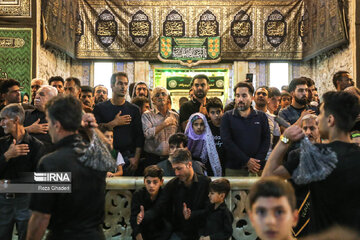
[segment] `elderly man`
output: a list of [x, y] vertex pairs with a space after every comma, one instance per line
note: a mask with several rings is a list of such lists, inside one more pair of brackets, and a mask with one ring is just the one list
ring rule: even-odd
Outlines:
[[38, 78], [34, 78], [33, 80], [32, 78], [31, 85], [31, 104], [34, 104], [34, 100], [35, 100], [36, 93], [40, 87], [47, 84], [46, 81], [46, 80]]
[[100, 84], [100, 85], [95, 86], [94, 89], [93, 93], [95, 100], [95, 104], [96, 104], [107, 101], [108, 99], [108, 90], [105, 86]]
[[151, 110], [145, 112], [142, 116], [142, 123], [145, 140], [144, 149], [146, 157], [145, 164], [144, 162], [145, 167], [150, 165], [154, 165], [167, 158], [169, 154], [169, 147], [168, 143], [169, 137], [175, 133], [179, 131], [179, 115], [175, 112], [169, 109], [168, 98], [169, 100], [169, 92], [163, 87], [156, 87], [152, 93], [152, 100], [154, 104], [155, 108]]
[[56, 97], [58, 93], [56, 88], [51, 86], [42, 86], [38, 91], [35, 98], [34, 103], [35, 109], [29, 110], [26, 111], [24, 125], [26, 130], [33, 136], [42, 141], [46, 148], [47, 152], [51, 151], [52, 147], [51, 139], [48, 130], [48, 123], [46, 119], [45, 112], [45, 105], [51, 98]]
[[[34, 172], [38, 162], [43, 153], [43, 144], [38, 140], [28, 134], [23, 126], [24, 118], [25, 114], [24, 110], [20, 104], [13, 103], [8, 105], [0, 112], [1, 126], [8, 135], [4, 137], [0, 138], [0, 178], [1, 183], [17, 183], [23, 175], [24, 172]], [[0, 240], [11, 240], [12, 238], [14, 223], [16, 223], [16, 226], [19, 240], [24, 240], [26, 236], [27, 225], [31, 214], [29, 209], [30, 195], [23, 193], [0, 193]]]

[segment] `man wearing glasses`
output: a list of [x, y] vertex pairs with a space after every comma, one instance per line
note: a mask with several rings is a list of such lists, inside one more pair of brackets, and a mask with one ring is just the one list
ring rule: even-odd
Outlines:
[[168, 104], [169, 98], [169, 92], [163, 87], [155, 87], [152, 93], [152, 100], [155, 108], [145, 112], [142, 116], [142, 122], [145, 139], [144, 149], [146, 157], [144, 164], [144, 168], [147, 166], [156, 164], [163, 160], [167, 159], [169, 154], [169, 146], [168, 141], [170, 136], [179, 131], [179, 115], [175, 112], [170, 109]]

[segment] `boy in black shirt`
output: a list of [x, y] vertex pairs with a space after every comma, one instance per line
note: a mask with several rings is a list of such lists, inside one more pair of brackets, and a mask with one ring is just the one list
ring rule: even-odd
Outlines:
[[212, 134], [213, 135], [216, 148], [219, 158], [223, 172], [222, 174], [224, 177], [225, 173], [225, 159], [226, 161], [224, 146], [223, 148], [223, 143], [220, 135], [220, 131], [221, 119], [224, 113], [222, 103], [220, 99], [216, 97], [212, 98], [209, 98], [206, 105], [207, 115], [211, 120], [212, 121], [208, 121]]
[[158, 219], [155, 221], [142, 221], [145, 211], [151, 209], [157, 201], [162, 192], [163, 176], [163, 170], [156, 165], [152, 165], [145, 168], [144, 173], [144, 182], [145, 186], [134, 193], [131, 204], [131, 216], [130, 221], [133, 232], [132, 234], [133, 238], [137, 240], [168, 239], [171, 233], [169, 224], [162, 219]]
[[[222, 178], [210, 182], [209, 187], [209, 197], [211, 204], [205, 214], [201, 215], [202, 219], [206, 222], [205, 227], [199, 230], [200, 240], [225, 240], [229, 239], [232, 235], [232, 228], [233, 218], [232, 214], [227, 207], [224, 201], [230, 190], [230, 183], [226, 178]], [[184, 211], [183, 209], [184, 218], [188, 220], [191, 216], [191, 210], [184, 203]]]

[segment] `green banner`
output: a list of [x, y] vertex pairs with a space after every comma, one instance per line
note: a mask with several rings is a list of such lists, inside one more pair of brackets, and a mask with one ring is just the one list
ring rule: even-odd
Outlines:
[[26, 92], [30, 93], [30, 85], [32, 77], [32, 28], [0, 28], [0, 78], [12, 78], [18, 80]]
[[[189, 90], [191, 87], [191, 83], [192, 77], [182, 76], [175, 76], [173, 77], [169, 77], [166, 79], [167, 83], [167, 89], [170, 90]], [[209, 83], [210, 89], [224, 89], [224, 76], [210, 76], [209, 79]]]
[[220, 37], [206, 37], [202, 38], [198, 37], [194, 38], [190, 38], [186, 37], [182, 38], [164, 37], [160, 37], [159, 43], [160, 55], [163, 58], [169, 60], [180, 60], [185, 61], [192, 60], [190, 61], [209, 60], [213, 60], [219, 58], [220, 54]]

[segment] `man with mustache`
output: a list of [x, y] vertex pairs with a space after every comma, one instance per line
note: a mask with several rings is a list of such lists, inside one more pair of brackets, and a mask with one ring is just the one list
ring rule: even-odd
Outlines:
[[90, 86], [81, 86], [81, 90], [80, 99], [82, 103], [83, 107], [83, 110], [88, 113], [91, 113], [93, 109], [94, 105], [94, 101], [93, 90]]
[[180, 121], [182, 129], [185, 130], [189, 117], [194, 113], [198, 112], [202, 113], [206, 116], [207, 116], [206, 105], [207, 100], [206, 96], [209, 89], [210, 89], [209, 84], [209, 77], [203, 74], [199, 74], [195, 76], [194, 76], [191, 82], [191, 87], [193, 90], [193, 97], [190, 101], [186, 102], [181, 106], [180, 111]]
[[292, 97], [292, 104], [279, 112], [279, 116], [286, 120], [288, 122], [292, 125], [296, 123], [299, 127], [301, 123], [299, 119], [308, 114], [312, 114], [316, 113], [308, 106], [307, 107], [308, 95], [308, 90], [307, 81], [305, 78], [301, 77], [302, 78], [296, 78], [291, 81], [289, 85], [289, 93], [290, 93]]
[[169, 146], [168, 141], [170, 136], [179, 131], [179, 118], [178, 114], [170, 109], [168, 103], [169, 92], [163, 87], [156, 87], [152, 93], [152, 100], [154, 104], [155, 108], [145, 112], [142, 116], [142, 125], [145, 138], [144, 151], [145, 151], [146, 159], [144, 163], [144, 167], [156, 164], [163, 160], [167, 159], [169, 155]]
[[270, 133], [268, 119], [265, 113], [260, 111], [255, 110], [250, 106], [253, 99], [254, 88], [251, 84], [244, 82], [240, 82], [234, 87], [235, 103], [235, 107], [232, 111], [227, 111], [223, 116], [221, 123], [220, 130], [221, 138], [224, 145], [226, 154], [225, 175], [228, 176], [249, 176], [249, 172], [252, 174], [259, 174], [260, 169], [263, 167], [265, 158], [270, 145]]
[[94, 89], [93, 93], [95, 100], [95, 104], [97, 104], [101, 102], [104, 102], [108, 100], [108, 90], [105, 86], [100, 84], [100, 85], [95, 86]]
[[35, 109], [25, 111], [25, 115], [24, 126], [26, 131], [32, 136], [37, 138], [44, 144], [46, 152], [52, 152], [53, 146], [48, 130], [48, 123], [46, 119], [45, 106], [49, 100], [58, 95], [58, 92], [56, 88], [51, 86], [46, 85], [41, 87], [36, 93], [36, 98], [35, 96], [34, 103]]

